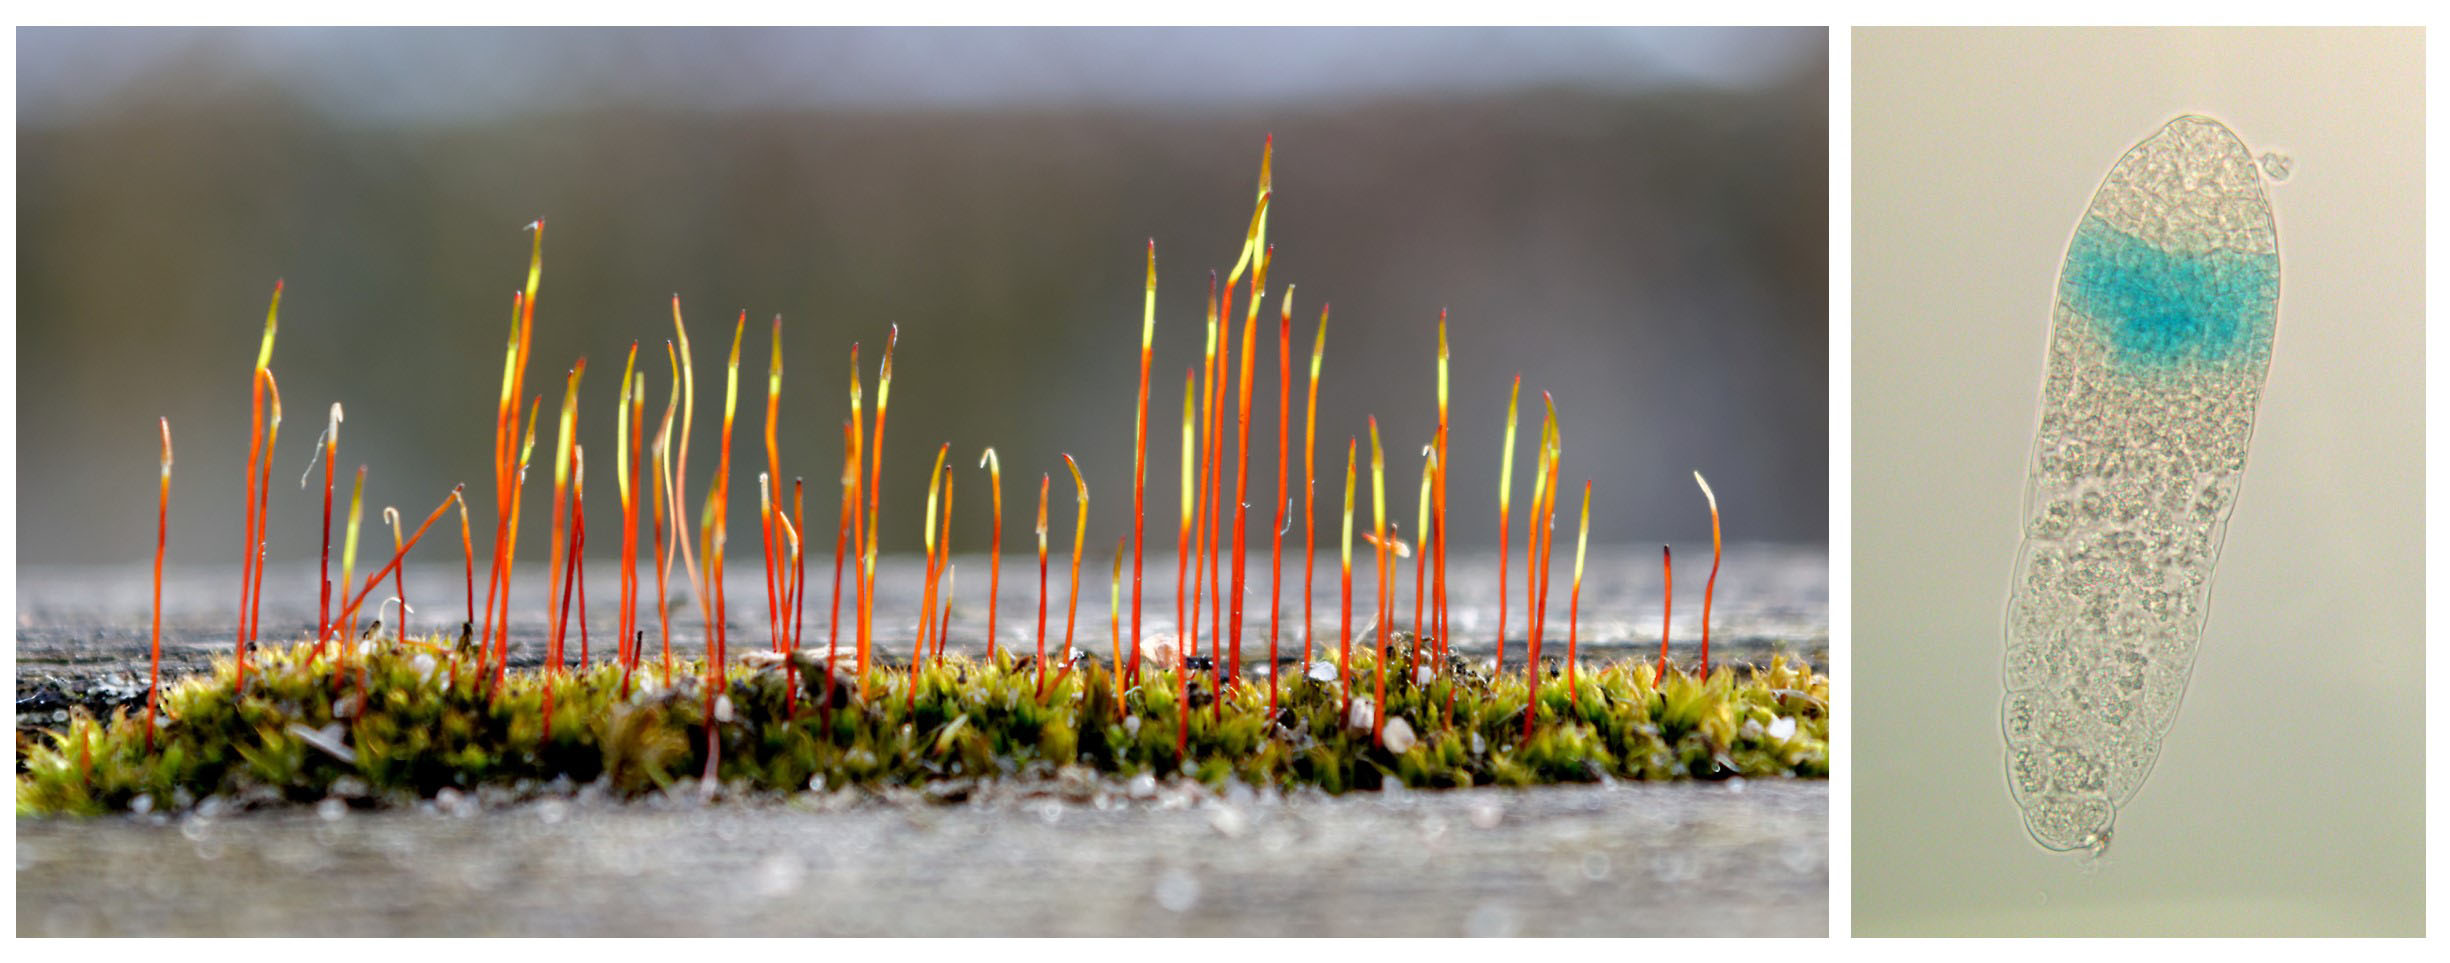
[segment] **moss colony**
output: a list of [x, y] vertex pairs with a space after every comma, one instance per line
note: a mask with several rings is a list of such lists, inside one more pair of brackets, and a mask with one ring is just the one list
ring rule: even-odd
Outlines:
[[[1583, 481], [1570, 582], [1553, 584], [1557, 511], [1570, 497], [1556, 397], [1542, 390], [1528, 506], [1517, 530], [1512, 498], [1521, 375], [1509, 390], [1496, 499], [1500, 557], [1492, 665], [1504, 665], [1512, 537], [1522, 534], [1521, 661], [1542, 668], [1504, 677], [1451, 651], [1448, 606], [1449, 355], [1445, 314], [1417, 346], [1435, 365], [1435, 430], [1424, 440], [1410, 539], [1391, 509], [1379, 419], [1331, 412], [1329, 437], [1346, 426], [1341, 514], [1315, 476], [1327, 308], [1312, 337], [1295, 489], [1293, 287], [1283, 289], [1275, 323], [1275, 489], [1253, 488], [1253, 402], [1273, 247], [1265, 234], [1273, 190], [1271, 141], [1236, 266], [1209, 279], [1201, 364], [1184, 374], [1178, 492], [1157, 494], [1160, 535], [1174, 502], [1174, 632], [1143, 635], [1145, 558], [1152, 454], [1148, 431], [1158, 274], [1155, 240], [1148, 241], [1131, 477], [1097, 505], [1130, 508], [1132, 592], [1124, 605], [1125, 542], [1117, 541], [1108, 576], [1111, 659], [1073, 658], [1093, 474], [1121, 469], [1060, 458], [1072, 484], [1070, 588], [1061, 647], [1047, 657], [1052, 459], [1045, 451], [1035, 514], [1038, 644], [1032, 655], [951, 656], [954, 461], [941, 441], [926, 486], [924, 580], [909, 661], [885, 665], [896, 646], [875, 631], [879, 530], [908, 521], [879, 511], [897, 327], [886, 329], [869, 429], [855, 342], [834, 529], [831, 624], [822, 656], [804, 640], [808, 555], [824, 553], [824, 525], [780, 460], [783, 319], [771, 325], [757, 513], [766, 636], [732, 649], [731, 625], [757, 626], [750, 598], [736, 618], [725, 588], [745, 310], [736, 319], [723, 381], [720, 428], [695, 532], [687, 493], [696, 395], [689, 332], [674, 294], [665, 412], [652, 423], [635, 341], [614, 387], [616, 530], [596, 543], [621, 547], [612, 663], [588, 651], [586, 456], [577, 439], [584, 356], [569, 366], [547, 466], [531, 466], [542, 400], [526, 383], [542, 267], [543, 221], [533, 223], [526, 285], [514, 298], [493, 428], [491, 562], [481, 566], [466, 484], [454, 487], [410, 534], [389, 507], [390, 561], [354, 579], [366, 468], [359, 467], [345, 516], [338, 583], [329, 576], [342, 409], [335, 401], [322, 436], [324, 543], [314, 641], [283, 646], [260, 633], [281, 393], [271, 371], [282, 287], [276, 283], [253, 373], [241, 577], [231, 661], [161, 692], [159, 606], [173, 465], [170, 422], [162, 419], [152, 687], [142, 714], [73, 718], [64, 731], [20, 737], [19, 812], [179, 808], [204, 800], [404, 799], [458, 789], [572, 783], [639, 795], [691, 781], [718, 792], [905, 786], [1085, 773], [1344, 790], [1599, 780], [1825, 775], [1827, 681], [1799, 664], [1711, 668], [1711, 613], [1721, 551], [1717, 499], [1695, 471], [1713, 532], [1694, 670], [1669, 660], [1672, 569], [1664, 546], [1662, 620], [1657, 664], [1580, 665], [1578, 613], [1595, 482]], [[456, 506], [467, 623], [457, 640], [383, 640], [379, 627], [409, 553]], [[549, 479], [545, 667], [512, 672], [511, 623], [522, 513]], [[1277, 660], [1285, 582], [1312, 585], [1324, 526], [1342, 577], [1332, 661]], [[992, 504], [986, 638], [995, 640], [1005, 532], [1000, 458], [982, 454]], [[703, 624], [710, 662], [674, 666], [673, 618]], [[1247, 596], [1269, 605], [1267, 645], [1243, 663]], [[1405, 559], [1411, 559], [1412, 635], [1395, 631]], [[1295, 490], [1301, 491], [1297, 571], [1285, 566]], [[1355, 599], [1358, 506], [1368, 506], [1359, 534], [1370, 585]], [[1230, 322], [1245, 273], [1249, 278], [1238, 354]], [[1564, 632], [1548, 623], [1553, 587], [1566, 592]], [[694, 611], [672, 611], [673, 581], [684, 581]], [[579, 646], [575, 667], [566, 646], [575, 593]], [[1299, 625], [1323, 624], [1305, 589]], [[1245, 537], [1272, 531], [1264, 557]], [[1272, 526], [1248, 509], [1274, 505]], [[1397, 465], [1399, 498], [1412, 473]]]
[[[921, 671], [913, 700], [907, 672], [873, 668], [864, 701], [848, 674], [829, 677], [810, 656], [733, 674], [715, 710], [716, 777], [724, 787], [777, 791], [923, 785], [944, 779], [1047, 776], [1071, 765], [1118, 777], [1183, 774], [1204, 782], [1356, 789], [1595, 781], [1826, 775], [1828, 678], [1779, 658], [1766, 669], [1722, 667], [1705, 680], [1674, 670], [1662, 684], [1649, 664], [1629, 663], [1578, 673], [1572, 688], [1554, 672], [1539, 688], [1534, 735], [1521, 738], [1527, 689], [1514, 673], [1494, 680], [1459, 663], [1423, 684], [1409, 684], [1400, 649], [1387, 679], [1390, 713], [1377, 746], [1369, 730], [1376, 665], [1366, 652], [1354, 659], [1350, 710], [1334, 662], [1283, 675], [1272, 717], [1264, 678], [1231, 687], [1221, 707], [1195, 665], [1185, 750], [1175, 749], [1184, 716], [1172, 672], [1150, 672], [1116, 699], [1113, 674], [1094, 660], [1041, 677], [1027, 659], [989, 664], [955, 656]], [[336, 793], [392, 800], [565, 776], [633, 796], [704, 777], [708, 731], [695, 665], [661, 685], [659, 669], [607, 665], [553, 677], [550, 716], [543, 672], [512, 672], [497, 697], [470, 660], [431, 644], [363, 643], [364, 658], [317, 656], [311, 644], [260, 653], [240, 693], [232, 665], [168, 688], [151, 752], [141, 717], [76, 718], [63, 730], [20, 736], [20, 814], [166, 807], [210, 796], [310, 802]]]

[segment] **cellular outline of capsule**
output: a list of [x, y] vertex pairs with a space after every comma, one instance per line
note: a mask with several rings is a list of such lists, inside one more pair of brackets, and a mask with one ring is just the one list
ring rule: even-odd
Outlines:
[[2188, 114], [2172, 119], [2122, 154], [2100, 182], [2070, 236], [2055, 292], [2040, 411], [2027, 464], [2022, 533], [2004, 623], [2001, 720], [2008, 787], [2034, 842], [2049, 850], [2107, 851], [2117, 814], [2146, 782], [2185, 693], [2201, 640], [2214, 572], [2235, 503], [2276, 334], [2280, 271], [2277, 224], [2262, 179], [2267, 171], [2232, 130], [2207, 116]]

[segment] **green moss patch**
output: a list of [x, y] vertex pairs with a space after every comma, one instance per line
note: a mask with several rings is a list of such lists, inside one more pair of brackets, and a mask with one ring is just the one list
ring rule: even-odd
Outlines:
[[[1826, 777], [1828, 678], [1779, 657], [1766, 667], [1721, 667], [1704, 680], [1675, 669], [1663, 681], [1643, 662], [1579, 667], [1572, 687], [1552, 668], [1532, 699], [1520, 672], [1492, 680], [1457, 660], [1441, 674], [1390, 653], [1387, 733], [1372, 737], [1366, 703], [1378, 684], [1373, 658], [1359, 653], [1351, 675], [1352, 713], [1334, 663], [1285, 668], [1273, 716], [1264, 673], [1213, 698], [1213, 678], [1194, 667], [1186, 748], [1176, 751], [1183, 718], [1176, 674], [1150, 671], [1117, 698], [1112, 672], [1094, 660], [1048, 674], [1043, 694], [1035, 665], [953, 657], [913, 675], [905, 668], [871, 667], [863, 696], [847, 669], [829, 679], [815, 659], [732, 671], [714, 712], [718, 778], [723, 785], [770, 791], [928, 785], [944, 781], [1036, 777], [1074, 766], [1124, 779], [1142, 774], [1345, 792], [1399, 783], [1415, 788], [1741, 777]], [[310, 802], [335, 794], [383, 798], [568, 779], [635, 796], [703, 777], [709, 717], [697, 663], [678, 667], [668, 688], [650, 663], [628, 678], [612, 664], [561, 673], [552, 682], [549, 728], [544, 673], [514, 670], [496, 692], [476, 664], [437, 642], [369, 645], [364, 656], [316, 655], [311, 645], [268, 650], [252, 661], [243, 693], [229, 664], [167, 688], [150, 750], [141, 714], [99, 719], [80, 713], [63, 728], [19, 735], [18, 813], [31, 815], [174, 807], [214, 795]], [[1531, 738], [1523, 738], [1526, 704], [1537, 708]]]

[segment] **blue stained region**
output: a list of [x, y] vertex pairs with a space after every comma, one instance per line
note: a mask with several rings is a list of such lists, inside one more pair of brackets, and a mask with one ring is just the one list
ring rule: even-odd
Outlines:
[[2225, 250], [2192, 253], [2167, 250], [2120, 230], [2096, 216], [2087, 216], [2069, 247], [2059, 293], [2066, 306], [2092, 320], [2112, 348], [2115, 361], [2131, 369], [2165, 369], [2191, 363], [2221, 363], [2270, 336], [2278, 286], [2277, 256]]

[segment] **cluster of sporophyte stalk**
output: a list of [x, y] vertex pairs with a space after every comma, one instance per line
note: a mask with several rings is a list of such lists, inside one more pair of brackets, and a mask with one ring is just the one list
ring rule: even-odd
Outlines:
[[[1282, 642], [1283, 553], [1292, 503], [1292, 287], [1284, 289], [1277, 320], [1277, 466], [1264, 686], [1243, 666], [1252, 404], [1260, 315], [1275, 251], [1265, 238], [1272, 188], [1272, 139], [1238, 261], [1221, 283], [1211, 271], [1202, 362], [1184, 378], [1175, 634], [1143, 638], [1149, 371], [1156, 328], [1156, 249], [1149, 241], [1134, 438], [1129, 633], [1123, 631], [1123, 545], [1112, 556], [1108, 660], [1101, 665], [1073, 647], [1090, 491], [1080, 464], [1061, 455], [1075, 488], [1069, 606], [1059, 647], [1048, 652], [1049, 472], [1037, 488], [1038, 605], [1034, 653], [998, 651], [1002, 519], [1001, 461], [992, 447], [981, 456], [994, 506], [984, 660], [946, 655], [954, 591], [950, 444], [940, 446], [927, 486], [923, 599], [909, 658], [891, 669], [873, 625], [884, 441], [898, 327], [888, 329], [869, 427], [854, 342], [827, 636], [822, 648], [805, 638], [807, 520], [803, 478], [781, 494], [782, 318], [772, 322], [758, 503], [767, 644], [734, 659], [725, 575], [744, 310], [731, 338], [715, 467], [692, 539], [686, 491], [696, 392], [688, 332], [675, 294], [667, 405], [649, 441], [645, 382], [632, 341], [614, 404], [621, 579], [610, 662], [593, 659], [586, 578], [586, 451], [574, 441], [585, 358], [568, 368], [553, 447], [544, 664], [533, 672], [510, 669], [511, 585], [542, 397], [526, 393], [545, 223], [535, 221], [526, 285], [514, 295], [493, 432], [494, 533], [480, 609], [475, 546], [462, 486], [455, 486], [410, 534], [390, 506], [391, 558], [352, 589], [366, 466], [357, 468], [337, 584], [330, 579], [330, 525], [343, 410], [337, 402], [312, 457], [323, 464], [322, 558], [316, 637], [285, 650], [259, 638], [268, 499], [282, 406], [272, 361], [281, 288], [276, 284], [254, 370], [236, 645], [224, 668], [163, 695], [159, 670], [159, 599], [172, 463], [169, 420], [162, 420], [152, 684], [141, 720], [103, 725], [87, 717], [22, 747], [21, 807], [76, 808], [249, 781], [295, 794], [349, 770], [373, 787], [430, 788], [511, 777], [604, 775], [630, 789], [667, 780], [685, 763], [711, 786], [728, 777], [767, 787], [886, 781], [1086, 761], [1119, 772], [1158, 770], [1345, 788], [1396, 778], [1419, 785], [1762, 773], [1818, 774], [1825, 765], [1825, 680], [1783, 662], [1744, 680], [1710, 669], [1710, 611], [1719, 563], [1718, 504], [1696, 471], [1712, 520], [1713, 558], [1696, 669], [1672, 665], [1664, 623], [1657, 665], [1581, 668], [1577, 617], [1594, 483], [1584, 481], [1563, 659], [1542, 657], [1564, 438], [1548, 391], [1524, 532], [1527, 667], [1520, 678], [1488, 678], [1451, 652], [1447, 600], [1448, 342], [1443, 311], [1436, 327], [1436, 431], [1424, 444], [1414, 540], [1400, 538], [1389, 522], [1384, 449], [1374, 414], [1368, 418], [1373, 603], [1355, 649], [1353, 580], [1359, 433], [1348, 436], [1342, 497], [1340, 628], [1332, 650], [1313, 636], [1318, 405], [1329, 312], [1323, 305], [1310, 354], [1302, 454], [1302, 643], [1298, 660]], [[427, 531], [456, 505], [465, 565], [465, 616], [456, 645], [419, 640], [409, 630], [402, 564]], [[1497, 503], [1501, 529], [1496, 666], [1504, 666], [1519, 374], [1508, 402]], [[706, 636], [706, 659], [675, 662], [669, 585], [682, 573]], [[1412, 630], [1397, 629], [1404, 558], [1414, 559]], [[1233, 298], [1250, 277], [1238, 355], [1231, 338]], [[654, 588], [637, 583], [641, 548], [654, 556]], [[652, 611], [661, 652], [649, 661], [644, 618]], [[565, 646], [576, 616], [576, 666]]]

